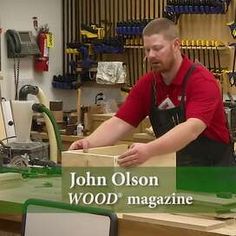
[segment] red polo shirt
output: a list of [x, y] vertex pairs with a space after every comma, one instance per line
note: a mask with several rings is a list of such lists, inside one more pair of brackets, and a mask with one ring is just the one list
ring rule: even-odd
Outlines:
[[[211, 139], [229, 144], [229, 132], [227, 128], [226, 118], [223, 105], [222, 98], [219, 87], [216, 80], [211, 72], [201, 65], [197, 65], [187, 83], [185, 95], [185, 99], [186, 119], [191, 118], [197, 118], [201, 120], [206, 124], [207, 128], [204, 130], [203, 135]], [[154, 78], [153, 72], [149, 72], [139, 79], [129, 94], [126, 100], [122, 105], [116, 114], [117, 117], [125, 121], [135, 127], [147, 116], [149, 115], [151, 107], [151, 83]], [[169, 97], [175, 106], [179, 105], [182, 93], [183, 80], [186, 73], [192, 64], [192, 63], [187, 57], [183, 57], [183, 61], [179, 70], [175, 78], [169, 86], [165, 84], [160, 73], [156, 74], [157, 94], [157, 101], [158, 105], [168, 97]]]

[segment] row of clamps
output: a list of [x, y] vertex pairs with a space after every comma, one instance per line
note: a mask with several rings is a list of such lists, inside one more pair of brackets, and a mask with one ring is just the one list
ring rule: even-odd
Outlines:
[[59, 76], [54, 75], [53, 77], [52, 84], [53, 88], [64, 89], [77, 89], [80, 85], [78, 80], [76, 76], [77, 75], [71, 74], [68, 74], [64, 75], [57, 75]]
[[210, 48], [211, 49], [215, 48], [216, 49], [219, 47], [225, 47], [225, 44], [222, 42], [218, 40], [192, 40], [185, 39], [181, 40], [181, 47], [191, 48], [194, 47], [201, 49], [202, 49], [202, 47], [206, 48], [206, 49]]
[[166, 11], [167, 13], [184, 14], [222, 14], [226, 12], [227, 10], [225, 9], [227, 9], [223, 3], [221, 6], [202, 6], [204, 5], [199, 6], [195, 5], [196, 6], [190, 5], [167, 5], [166, 7]]
[[226, 3], [228, 5], [230, 2], [230, 0], [167, 0], [167, 5], [184, 5], [201, 6], [219, 6], [223, 3]]
[[150, 20], [145, 19], [145, 20], [128, 21], [124, 22], [118, 22], [116, 28], [116, 32], [118, 36], [137, 36], [142, 35], [142, 32], [144, 28], [148, 23]]
[[92, 43], [94, 52], [98, 54], [99, 53], [123, 53], [124, 48], [123, 46], [123, 42], [120, 38], [116, 37], [114, 38], [108, 38], [103, 40], [97, 41], [96, 41]]
[[229, 5], [231, 0], [167, 0], [166, 12], [170, 15], [171, 14], [221, 14], [227, 12], [228, 8]]

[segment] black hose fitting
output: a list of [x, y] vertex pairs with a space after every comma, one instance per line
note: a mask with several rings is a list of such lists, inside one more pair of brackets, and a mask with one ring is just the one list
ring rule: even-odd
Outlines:
[[28, 85], [24, 85], [23, 88], [22, 86], [19, 92], [19, 100], [27, 100], [27, 98], [28, 94], [37, 95], [39, 92], [39, 90], [37, 86]]

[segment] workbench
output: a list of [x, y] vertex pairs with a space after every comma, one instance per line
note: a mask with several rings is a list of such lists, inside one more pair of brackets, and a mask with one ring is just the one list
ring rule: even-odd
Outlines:
[[[83, 138], [83, 136], [71, 135], [61, 134], [61, 138], [63, 145], [64, 150], [67, 150], [72, 143], [77, 140]], [[35, 141], [35, 138], [37, 141], [37, 139], [45, 141], [48, 141], [48, 136], [46, 132], [41, 132], [31, 131], [31, 139], [32, 137]]]
[[[221, 221], [213, 219], [208, 222], [209, 219], [204, 218], [200, 220], [201, 222], [200, 227], [198, 224], [199, 219], [194, 220], [193, 216], [181, 216], [170, 214], [164, 214], [158, 213], [151, 217], [146, 214], [122, 214], [118, 214], [118, 236], [154, 236], [158, 235], [165, 236], [218, 236], [223, 235], [232, 236], [236, 236], [236, 224], [234, 219], [226, 221], [221, 219]], [[3, 204], [10, 207], [16, 203], [20, 208], [27, 198], [36, 198], [60, 201], [61, 199], [61, 182], [60, 177], [52, 177], [50, 178], [42, 178], [19, 180], [15, 187], [11, 186], [0, 187], [0, 207]], [[2, 214], [0, 216], [0, 236], [18, 236], [21, 232], [22, 214]], [[178, 222], [181, 217], [187, 221], [180, 223]], [[46, 183], [50, 182], [52, 187], [48, 187]], [[173, 218], [169, 224], [169, 218]], [[187, 226], [185, 224], [188, 223], [192, 225]]]
[[[68, 150], [68, 149], [73, 142], [83, 138], [87, 136], [83, 136], [71, 135], [61, 134], [61, 139], [63, 144], [63, 148], [64, 150]], [[35, 140], [39, 140], [48, 141], [48, 136], [46, 132], [41, 132], [31, 131], [31, 138], [33, 138]], [[128, 140], [122, 140], [117, 142], [116, 144], [131, 144], [134, 142], [130, 140], [132, 139]], [[146, 142], [146, 138], [145, 141], [143, 142]], [[141, 140], [140, 142], [142, 142]]]
[[[236, 213], [224, 218], [216, 218], [216, 215], [207, 215], [179, 214], [157, 213], [153, 214], [141, 213], [123, 213], [118, 213], [118, 236], [152, 236], [156, 235], [167, 236], [191, 236], [215, 236], [219, 235], [236, 236], [236, 223], [235, 221]], [[30, 198], [35, 198], [49, 200], [62, 201], [62, 189], [61, 176], [33, 178], [22, 179], [21, 176], [11, 181], [0, 174], [0, 235], [6, 236], [19, 235], [21, 231], [22, 215], [20, 210], [14, 214], [9, 211], [14, 207], [18, 209], [22, 209], [23, 203]], [[92, 166], [108, 166], [113, 165], [115, 156], [127, 149], [127, 145], [119, 145], [121, 146], [104, 147], [89, 149], [87, 153], [78, 150], [68, 151], [64, 152], [62, 156], [62, 163], [64, 167], [80, 166], [82, 162], [89, 163], [93, 160]], [[175, 169], [175, 152], [167, 156], [159, 156], [158, 161], [150, 160], [149, 166], [155, 163], [162, 166], [171, 166]], [[3, 212], [4, 207], [7, 211]], [[170, 182], [168, 178], [168, 185]]]

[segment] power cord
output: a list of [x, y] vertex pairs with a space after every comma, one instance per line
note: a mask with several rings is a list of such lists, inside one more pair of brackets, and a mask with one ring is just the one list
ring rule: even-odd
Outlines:
[[16, 57], [15, 59], [14, 57], [14, 75], [15, 91], [15, 100], [19, 99], [18, 98], [18, 94], [19, 80], [19, 73], [20, 61], [20, 57]]

